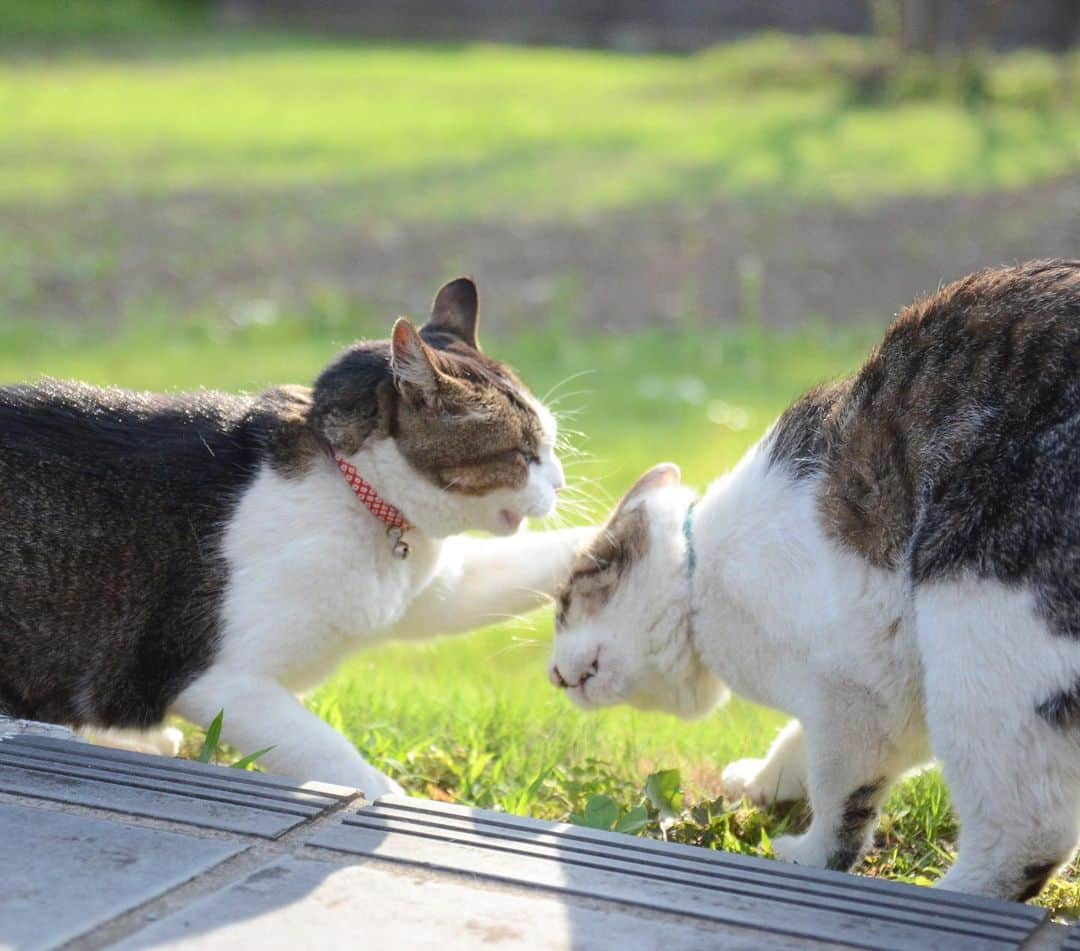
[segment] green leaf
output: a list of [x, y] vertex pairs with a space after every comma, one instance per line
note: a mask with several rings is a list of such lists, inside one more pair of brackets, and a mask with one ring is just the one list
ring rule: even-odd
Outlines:
[[648, 811], [644, 805], [639, 805], [630, 810], [615, 823], [614, 831], [629, 834], [635, 834], [645, 828], [648, 824], [649, 820]]
[[590, 828], [610, 830], [615, 824], [619, 817], [619, 808], [616, 802], [608, 796], [600, 794], [592, 796], [586, 804], [582, 817], [582, 824]]
[[654, 807], [659, 811], [664, 818], [672, 818], [681, 811], [683, 804], [683, 796], [681, 790], [681, 775], [677, 769], [669, 769], [650, 774], [647, 778], [645, 786], [645, 794]]
[[762, 854], [768, 856], [773, 856], [773, 850], [772, 841], [763, 825], [760, 831], [759, 848]]
[[202, 747], [197, 757], [198, 761], [202, 763], [210, 763], [217, 751], [223, 724], [223, 710], [220, 710], [207, 729]]
[[240, 769], [246, 769], [275, 748], [275, 746], [271, 746], [259, 750], [244, 757], [231, 764], [229, 768]]

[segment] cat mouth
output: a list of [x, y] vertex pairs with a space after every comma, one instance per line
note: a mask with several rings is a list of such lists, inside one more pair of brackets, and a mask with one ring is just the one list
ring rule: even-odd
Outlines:
[[516, 532], [524, 520], [524, 515], [516, 511], [507, 509], [502, 509], [499, 514], [500, 521], [512, 532]]

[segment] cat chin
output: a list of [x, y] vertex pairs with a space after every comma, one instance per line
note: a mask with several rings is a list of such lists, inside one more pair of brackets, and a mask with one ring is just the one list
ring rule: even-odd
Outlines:
[[710, 677], [704, 682], [688, 681], [670, 685], [669, 690], [631, 695], [620, 701], [639, 710], [664, 713], [689, 721], [702, 719], [730, 700], [730, 690], [716, 678]]
[[593, 685], [592, 681], [596, 678], [591, 678], [584, 685], [567, 688], [567, 695], [571, 702], [580, 709], [590, 711], [619, 705], [627, 702], [625, 698], [619, 695], [604, 691], [603, 685]]

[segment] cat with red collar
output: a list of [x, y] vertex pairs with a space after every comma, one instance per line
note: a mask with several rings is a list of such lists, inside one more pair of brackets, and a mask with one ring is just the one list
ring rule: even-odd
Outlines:
[[[389, 340], [351, 345], [309, 386], [279, 386], [254, 397], [208, 392], [166, 396], [52, 381], [0, 388], [0, 714], [99, 728], [148, 730], [172, 712], [204, 727], [224, 709], [224, 740], [245, 753], [273, 747], [259, 762], [274, 773], [359, 787], [369, 798], [398, 789], [397, 784], [371, 767], [349, 741], [305, 708], [295, 695], [323, 681], [348, 654], [377, 642], [467, 631], [538, 606], [566, 571], [582, 530], [518, 533], [524, 519], [551, 515], [565, 478], [555, 451], [556, 421], [509, 368], [485, 355], [477, 340], [478, 297], [473, 281], [461, 278], [442, 287], [422, 328], [399, 318]], [[468, 530], [485, 530], [495, 538], [465, 537]]]

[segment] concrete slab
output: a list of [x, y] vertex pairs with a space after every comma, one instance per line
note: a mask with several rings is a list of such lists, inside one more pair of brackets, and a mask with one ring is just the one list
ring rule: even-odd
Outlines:
[[3, 845], [3, 857], [0, 861], [0, 947], [31, 951], [56, 947], [216, 866], [223, 860], [244, 850], [245, 844], [220, 839], [198, 838], [160, 830], [125, 827], [107, 819], [40, 811], [29, 807], [0, 802], [0, 841]]
[[26, 796], [187, 823], [208, 828], [274, 838], [355, 795], [355, 791], [323, 787], [303, 788], [287, 781], [244, 772], [38, 737], [10, 736], [0, 741], [0, 791]]
[[290, 951], [304, 947], [432, 948], [448, 951], [482, 948], [512, 948], [516, 951], [550, 951], [554, 949], [618, 949], [622, 951], [654, 951], [659, 948], [687, 951], [798, 949], [834, 947], [827, 942], [794, 941], [773, 935], [764, 946], [760, 932], [686, 920], [677, 916], [590, 902], [580, 897], [530, 894], [495, 889], [488, 885], [427, 875], [417, 870], [369, 864], [347, 866], [292, 858], [263, 867], [228, 890], [208, 898], [116, 945], [118, 949], [172, 948], [232, 951], [241, 947]]
[[257, 774], [100, 748], [25, 731], [0, 737], [0, 950], [35, 951], [70, 942], [74, 951], [120, 947], [279, 948], [343, 946], [460, 949], [490, 946], [559, 951], [583, 949], [806, 949], [839, 948], [970, 951], [1060, 951], [1068, 931], [1047, 921], [1043, 909], [896, 884], [422, 800], [392, 797], [367, 805], [354, 790], [297, 784]]
[[532, 889], [617, 902], [640, 909], [669, 912], [722, 927], [755, 929], [771, 943], [782, 938], [851, 946], [855, 934], [861, 947], [979, 951], [1019, 947], [1047, 920], [1044, 909], [907, 886], [722, 853], [405, 798], [389, 797], [323, 828], [309, 840], [312, 845], [427, 869], [462, 873]]
[[35, 721], [14, 718], [0, 715], [0, 739], [15, 736], [36, 736], [47, 737], [69, 741], [79, 741], [78, 736], [70, 729], [63, 726]]

